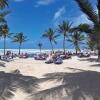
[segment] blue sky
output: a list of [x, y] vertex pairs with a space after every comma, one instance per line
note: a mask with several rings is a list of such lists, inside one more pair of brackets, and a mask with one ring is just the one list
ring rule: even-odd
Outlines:
[[[6, 8], [12, 12], [5, 18], [7, 19], [11, 34], [12, 33], [23, 32], [28, 38], [30, 40], [23, 44], [22, 48], [37, 48], [37, 44], [40, 40], [44, 45], [43, 48], [50, 48], [50, 46], [49, 42], [41, 37], [44, 32], [50, 27], [53, 28], [57, 28], [57, 25], [63, 21], [64, 20], [68, 20], [74, 23], [74, 25], [79, 25], [77, 24], [86, 22], [90, 23], [87, 19], [85, 15], [80, 11], [77, 5], [74, 0], [9, 0], [9, 6], [10, 7]], [[13, 43], [10, 42], [12, 41], [8, 39], [7, 42], [7, 48], [16, 48], [18, 47], [17, 44]], [[58, 41], [57, 45], [54, 45], [55, 48], [62, 48], [62, 37], [60, 37], [56, 40]], [[95, 2], [96, 4], [96, 0], [90, 0], [94, 6]], [[70, 48], [69, 47], [70, 44], [66, 42], [66, 48]], [[0, 45], [0, 49], [1, 48], [4, 46], [2, 45]], [[2, 44], [3, 44], [3, 40], [1, 40]]]

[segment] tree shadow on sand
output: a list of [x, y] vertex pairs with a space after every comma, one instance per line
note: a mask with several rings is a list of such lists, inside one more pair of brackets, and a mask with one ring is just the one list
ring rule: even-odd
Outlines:
[[57, 73], [49, 73], [45, 75], [46, 81], [52, 81], [56, 80], [57, 82], [62, 81], [62, 85], [57, 86], [50, 89], [45, 90], [37, 92], [36, 94], [31, 95], [32, 99], [33, 100], [100, 100], [100, 74], [99, 72], [87, 71], [82, 71], [84, 72], [70, 73], [59, 72]]
[[73, 68], [67, 67], [65, 68], [74, 72], [76, 71], [77, 72], [78, 71], [80, 72], [87, 71], [79, 68]]
[[0, 62], [0, 67], [6, 67], [4, 62]]
[[93, 67], [100, 67], [100, 64], [92, 64], [94, 65], [90, 65]]
[[33, 93], [38, 87], [37, 83], [36, 82], [38, 79], [34, 77], [28, 76], [23, 76], [21, 73], [20, 75], [17, 69], [16, 71], [14, 71], [11, 73], [0, 72], [0, 100], [7, 100], [12, 97], [14, 96], [14, 92], [18, 89], [20, 89], [24, 92], [29, 93]]
[[100, 62], [100, 61], [97, 60], [99, 59], [93, 58], [87, 58], [83, 59], [85, 58], [81, 58], [77, 60], [84, 61], [95, 62]]

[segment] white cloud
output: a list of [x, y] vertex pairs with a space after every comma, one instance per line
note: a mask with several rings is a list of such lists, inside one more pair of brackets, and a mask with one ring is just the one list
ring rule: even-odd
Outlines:
[[86, 15], [84, 14], [80, 15], [80, 16], [73, 19], [74, 24], [75, 26], [80, 24], [89, 23], [87, 24], [91, 24], [93, 23], [89, 20], [88, 19]]
[[16, 2], [21, 2], [25, 0], [23, 0], [13, 0]]
[[37, 0], [35, 7], [37, 7], [41, 5], [44, 5], [45, 6], [50, 4], [56, 1], [57, 0]]
[[65, 13], [66, 15], [66, 10], [64, 6], [60, 8], [59, 8], [55, 13], [53, 17], [53, 21], [54, 27], [56, 27], [64, 20], [66, 20]]
[[39, 0], [37, 3], [37, 4], [42, 5], [46, 5], [50, 4], [54, 2], [54, 0]]
[[61, 7], [57, 12], [55, 12], [54, 16], [54, 20], [56, 20], [62, 17], [65, 13], [66, 12], [65, 7]]

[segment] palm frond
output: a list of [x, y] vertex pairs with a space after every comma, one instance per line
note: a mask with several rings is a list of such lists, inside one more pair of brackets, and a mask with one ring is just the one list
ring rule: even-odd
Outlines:
[[73, 31], [78, 31], [88, 33], [92, 33], [93, 30], [90, 25], [86, 24], [81, 24], [77, 27], [73, 28]]
[[84, 43], [82, 42], [86, 39], [85, 38], [83, 34], [80, 33], [82, 32], [75, 31], [75, 32], [71, 34], [67, 40], [70, 42], [71, 42], [71, 44], [76, 48], [74, 49], [80, 50], [79, 46], [82, 44]]
[[92, 41], [89, 37], [87, 43], [87, 48], [91, 50], [92, 51], [96, 49], [97, 48], [96, 45], [95, 41]]
[[59, 34], [58, 34], [53, 37], [56, 38], [60, 36]]
[[7, 37], [9, 33], [9, 28], [7, 24], [3, 24], [5, 25], [0, 25], [0, 35], [4, 37]]
[[89, 20], [96, 24], [98, 23], [99, 19], [98, 20], [98, 15], [94, 9], [93, 10], [92, 4], [88, 1], [90, 0], [75, 0], [79, 6], [82, 12], [85, 13]]
[[4, 12], [0, 12], [0, 23], [5, 23], [3, 24], [7, 23], [6, 19], [4, 18], [12, 12], [8, 11], [2, 11]]
[[67, 22], [63, 21], [63, 23], [59, 25], [58, 32], [60, 33], [64, 33], [62, 34], [66, 36], [67, 34], [68, 33], [69, 33], [72, 25], [73, 24], [68, 21]]
[[40, 42], [36, 45], [39, 45], [37, 46], [41, 48], [43, 44]]
[[7, 5], [8, 7], [8, 0], [0, 0], [0, 9], [4, 9]]
[[54, 42], [57, 37], [59, 37], [59, 35], [54, 33], [56, 32], [51, 28], [49, 28], [42, 36], [48, 39], [53, 42]]
[[24, 42], [28, 41], [27, 37], [25, 36], [24, 35], [21, 31], [20, 33], [15, 33], [17, 34], [13, 36], [12, 39], [13, 39], [12, 42], [16, 42], [22, 44]]
[[97, 0], [98, 3], [97, 4], [98, 13], [99, 17], [99, 24], [100, 22], [100, 0]]

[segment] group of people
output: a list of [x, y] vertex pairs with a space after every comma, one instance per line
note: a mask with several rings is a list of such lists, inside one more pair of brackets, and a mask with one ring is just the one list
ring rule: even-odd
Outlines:
[[45, 62], [45, 63], [50, 64], [50, 63], [61, 64], [63, 63], [63, 59], [60, 57], [61, 56], [55, 53], [50, 52]]
[[[62, 64], [63, 62], [63, 60], [68, 59], [70, 59], [72, 56], [77, 55], [71, 52], [67, 52], [65, 53], [61, 51], [52, 52], [46, 53], [35, 54], [31, 54], [31, 55], [27, 53], [22, 53], [19, 55], [20, 54], [15, 54], [10, 51], [7, 51], [5, 55], [6, 56], [0, 56], [1, 61], [3, 58], [3, 60], [7, 60], [15, 58], [15, 57], [24, 58], [32, 57], [33, 59], [33, 56], [35, 60], [45, 60], [45, 63], [48, 64], [54, 63], [55, 64]], [[82, 53], [78, 53], [77, 56], [82, 58], [83, 57], [88, 57], [91, 55], [88, 53], [84, 53], [86, 54]]]
[[28, 54], [26, 53], [21, 53], [19, 56], [19, 58], [28, 58]]
[[7, 51], [6, 55], [5, 56], [5, 57], [13, 59], [14, 58], [14, 54], [10, 51]]
[[7, 61], [8, 61], [14, 58], [14, 55], [11, 51], [7, 51], [5, 55], [1, 56], [0, 55], [0, 60]]
[[28, 54], [26, 53], [22, 53], [19, 55], [20, 54], [16, 54], [10, 51], [7, 51], [5, 55], [1, 56], [0, 55], [0, 59], [5, 61], [9, 61], [16, 57], [23, 58], [28, 58]]
[[[63, 60], [72, 58], [72, 56], [76, 56], [76, 53], [68, 52], [65, 53], [61, 51], [57, 51], [55, 52], [46, 53], [36, 54], [34, 57], [34, 59], [37, 60], [45, 60], [45, 63], [48, 64], [54, 63], [55, 64], [62, 64], [63, 62]], [[81, 58], [84, 57], [90, 57], [90, 53], [78, 53], [77, 56]]]

